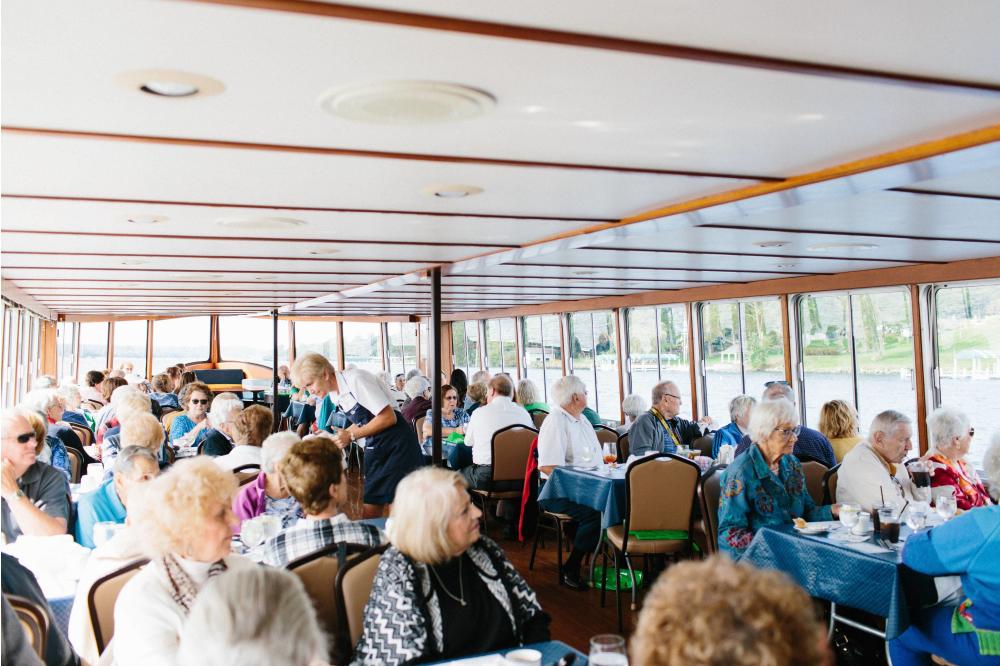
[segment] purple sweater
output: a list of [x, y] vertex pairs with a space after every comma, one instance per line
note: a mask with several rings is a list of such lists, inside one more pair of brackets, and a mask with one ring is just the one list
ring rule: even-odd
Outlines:
[[263, 514], [266, 507], [266, 474], [262, 471], [254, 481], [245, 485], [238, 493], [233, 502], [233, 511], [240, 520], [241, 524], [245, 521]]

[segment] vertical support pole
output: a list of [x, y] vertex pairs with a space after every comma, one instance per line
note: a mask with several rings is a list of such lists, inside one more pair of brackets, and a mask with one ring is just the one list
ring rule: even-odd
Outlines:
[[[929, 447], [927, 424], [927, 404], [926, 395], [924, 343], [923, 322], [921, 318], [920, 301], [920, 287], [915, 284], [908, 285], [911, 310], [912, 338], [914, 345], [914, 370], [916, 401], [916, 425], [919, 436], [920, 450], [921, 455], [925, 455]], [[933, 312], [928, 314], [933, 317]]]
[[432, 388], [432, 464], [443, 467], [442, 452], [442, 425], [441, 402], [442, 344], [441, 283], [441, 267], [436, 267], [431, 270], [431, 295], [432, 299], [431, 338], [430, 353], [432, 357], [431, 380]]
[[280, 417], [278, 387], [279, 382], [278, 375], [279, 360], [278, 339], [279, 339], [278, 330], [279, 322], [277, 309], [272, 309], [273, 339], [272, 383], [272, 413], [273, 419], [272, 432], [277, 432], [279, 425]]

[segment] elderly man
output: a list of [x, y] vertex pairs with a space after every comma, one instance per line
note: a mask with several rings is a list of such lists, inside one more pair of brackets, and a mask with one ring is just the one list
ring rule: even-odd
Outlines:
[[243, 401], [232, 393], [221, 393], [213, 399], [208, 417], [212, 427], [204, 430], [196, 439], [196, 443], [200, 448], [201, 453], [212, 457], [227, 455], [233, 448], [233, 436], [232, 425], [235, 419], [243, 409]]
[[[538, 438], [538, 463], [540, 472], [547, 477], [556, 466], [569, 465], [589, 466], [598, 464], [601, 457], [601, 448], [593, 427], [582, 415], [587, 403], [587, 391], [582, 381], [574, 375], [561, 377], [553, 386], [552, 394], [555, 404], [543, 423]], [[580, 505], [563, 498], [553, 498], [539, 502], [540, 507], [548, 511], [568, 514], [573, 517], [576, 524], [576, 531], [571, 552], [563, 568], [562, 583], [573, 589], [584, 589], [586, 585], [580, 576], [580, 567], [583, 556], [596, 548], [600, 534], [600, 513], [591, 508]]]
[[871, 424], [868, 440], [858, 444], [846, 454], [839, 470], [836, 500], [840, 503], [859, 504], [865, 511], [886, 503], [902, 503], [913, 498], [912, 485], [905, 467], [901, 464], [912, 447], [912, 420], [896, 410], [886, 410], [877, 415]]
[[[836, 458], [831, 443], [822, 433], [802, 425], [800, 432], [794, 446], [793, 454], [802, 459], [815, 460], [831, 468], [836, 464]], [[786, 381], [773, 381], [766, 384], [762, 397], [762, 402], [776, 399], [784, 399], [796, 405], [794, 393]], [[751, 443], [749, 436], [744, 436], [736, 450], [736, 455], [740, 455], [750, 447]]]
[[756, 400], [748, 395], [738, 395], [730, 401], [729, 408], [731, 423], [715, 432], [713, 439], [712, 458], [718, 458], [720, 448], [725, 445], [730, 445], [736, 448], [744, 436], [748, 435], [748, 425], [753, 408], [756, 404]]
[[120, 452], [115, 462], [112, 479], [106, 480], [95, 490], [81, 495], [78, 503], [75, 539], [79, 544], [91, 549], [95, 547], [93, 535], [94, 526], [100, 522], [125, 523], [129, 492], [138, 484], [155, 478], [159, 473], [158, 461], [154, 452], [141, 446], [127, 446]]
[[36, 459], [40, 446], [28, 421], [19, 410], [4, 410], [0, 419], [2, 426], [2, 446], [0, 450], [0, 495], [2, 506], [2, 531], [8, 543], [13, 542], [21, 533], [34, 536], [48, 536], [66, 533], [70, 511], [69, 489], [66, 478], [60, 471]]
[[663, 381], [653, 387], [651, 395], [652, 408], [637, 417], [629, 432], [630, 454], [636, 456], [641, 456], [656, 452], [674, 453], [679, 445], [690, 446], [702, 433], [701, 425], [678, 417], [682, 402], [677, 385], [671, 381]]

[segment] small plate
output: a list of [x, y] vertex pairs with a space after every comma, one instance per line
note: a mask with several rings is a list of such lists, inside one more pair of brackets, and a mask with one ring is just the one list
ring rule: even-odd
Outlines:
[[825, 525], [815, 525], [807, 523], [805, 527], [793, 526], [796, 531], [805, 535], [817, 535], [825, 533], [829, 531], [829, 527]]

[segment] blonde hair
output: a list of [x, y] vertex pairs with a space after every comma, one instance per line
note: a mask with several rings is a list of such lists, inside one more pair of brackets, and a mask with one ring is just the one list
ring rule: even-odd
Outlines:
[[152, 413], [130, 412], [120, 417], [121, 428], [120, 433], [121, 449], [130, 446], [136, 446], [151, 450], [155, 453], [159, 452], [165, 440], [166, 436], [164, 429], [159, 420]]
[[303, 388], [313, 382], [324, 372], [333, 375], [335, 371], [333, 366], [327, 358], [317, 353], [310, 353], [303, 356], [296, 358], [292, 366], [292, 380], [294, 385]]
[[693, 666], [812, 666], [827, 662], [823, 627], [816, 618], [809, 595], [779, 572], [733, 563], [727, 556], [717, 555], [701, 562], [687, 561], [672, 565], [661, 575], [644, 602], [630, 646], [631, 663], [637, 666], [664, 666], [678, 664]]
[[136, 415], [141, 414], [151, 414], [151, 401], [148, 395], [136, 391], [126, 393], [119, 398], [115, 405], [115, 414], [120, 423], [131, 418]]
[[255, 404], [241, 411], [234, 419], [232, 425], [234, 443], [260, 447], [265, 438], [270, 434], [273, 424], [273, 416], [270, 410], [261, 405]]
[[822, 406], [819, 418], [818, 430], [829, 439], [838, 439], [857, 436], [859, 429], [858, 420], [854, 408], [846, 402], [841, 400], [832, 400]]
[[28, 423], [34, 433], [36, 441], [36, 456], [43, 451], [46, 444], [47, 426], [47, 421], [42, 415], [35, 411], [23, 407], [15, 408], [15, 412], [21, 415]]
[[135, 501], [130, 501], [129, 511], [134, 517], [147, 553], [152, 558], [172, 553], [183, 555], [191, 551], [191, 546], [201, 538], [201, 523], [217, 519], [219, 511], [229, 507], [237, 489], [237, 481], [234, 473], [222, 469], [209, 457], [197, 457], [187, 460], [181, 460], [156, 479], [142, 485], [142, 491], [136, 494]]
[[447, 534], [448, 526], [452, 516], [456, 491], [464, 494], [467, 490], [467, 482], [456, 472], [437, 467], [424, 467], [409, 474], [398, 484], [391, 511], [392, 522], [389, 537], [391, 543], [400, 551], [414, 560], [427, 564], [438, 564], [447, 560], [452, 556], [452, 547]]

